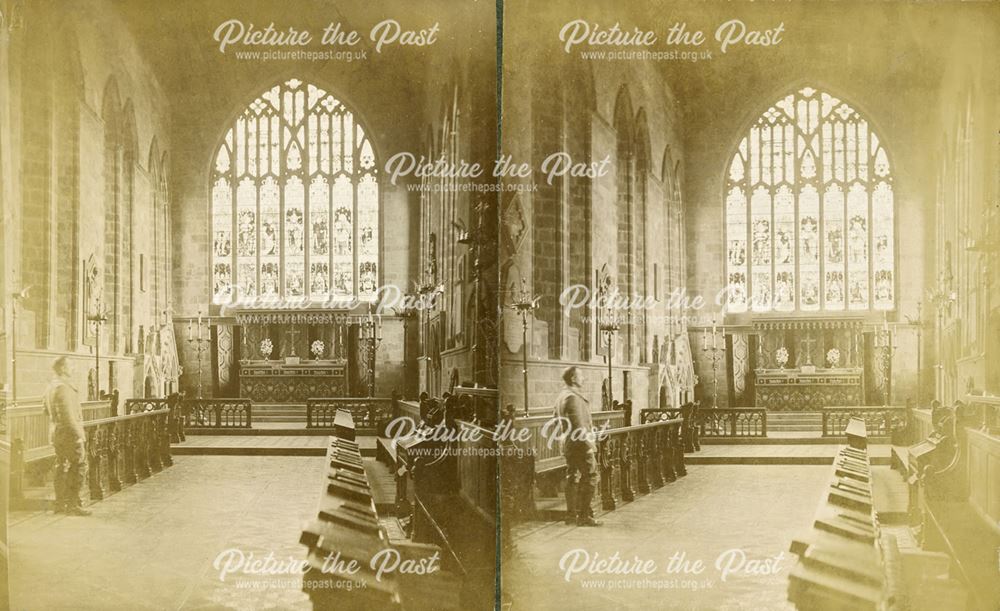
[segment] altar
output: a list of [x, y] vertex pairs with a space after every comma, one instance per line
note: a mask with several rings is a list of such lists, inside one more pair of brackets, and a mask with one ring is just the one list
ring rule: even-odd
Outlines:
[[773, 410], [802, 411], [816, 410], [827, 406], [861, 406], [863, 402], [862, 369], [816, 369], [806, 368], [806, 371], [798, 370], [760, 370], [756, 371], [755, 390], [755, 405]]
[[865, 347], [865, 323], [862, 318], [768, 319], [755, 321], [753, 385], [754, 406], [777, 411], [810, 411], [832, 406], [858, 406], [866, 404]]
[[347, 364], [321, 361], [309, 361], [299, 364], [260, 362], [251, 362], [241, 363], [239, 376], [240, 396], [256, 402], [270, 403], [293, 402], [305, 402], [307, 398], [347, 396]]
[[361, 311], [302, 310], [276, 311], [247, 309], [236, 312], [233, 343], [238, 355], [235, 389], [239, 396], [259, 403], [304, 403], [308, 398], [358, 396], [369, 374], [368, 367], [362, 366], [367, 355], [359, 342], [359, 325], [371, 316]]

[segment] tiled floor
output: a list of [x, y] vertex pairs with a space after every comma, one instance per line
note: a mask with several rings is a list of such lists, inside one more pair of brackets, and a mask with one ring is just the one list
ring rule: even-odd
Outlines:
[[310, 609], [298, 576], [253, 577], [254, 582], [237, 584], [234, 574], [222, 583], [212, 563], [221, 552], [234, 548], [260, 556], [272, 551], [276, 559], [302, 559], [304, 548], [297, 543], [302, 524], [316, 512], [321, 490], [324, 462], [321, 458], [279, 457], [178, 456], [170, 468], [92, 506], [93, 516], [83, 518], [44, 514], [13, 514], [10, 538], [12, 610], [66, 610], [99, 609], [103, 611], [154, 609]]
[[[610, 611], [615, 609], [744, 610], [791, 609], [786, 599], [787, 575], [796, 558], [787, 551], [793, 538], [808, 529], [831, 469], [826, 466], [737, 466], [690, 467], [687, 476], [600, 517], [605, 523], [599, 528], [580, 528], [552, 522], [542, 528], [518, 528], [515, 551], [503, 561], [504, 597], [512, 611], [528, 609], [561, 609]], [[641, 576], [629, 575], [574, 574], [568, 582], [559, 562], [572, 550], [584, 550], [592, 559], [608, 558], [616, 552], [622, 560], [652, 560], [657, 565], [654, 573]], [[776, 575], [731, 574], [724, 582], [714, 564], [723, 551], [741, 549], [748, 561], [784, 555]], [[669, 560], [675, 554], [683, 554], [688, 562], [702, 560], [706, 568], [699, 575], [670, 573]]]

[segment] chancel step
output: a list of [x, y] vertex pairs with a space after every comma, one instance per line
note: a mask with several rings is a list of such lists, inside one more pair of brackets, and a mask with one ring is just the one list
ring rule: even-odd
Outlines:
[[767, 424], [769, 432], [822, 432], [822, 414], [818, 412], [786, 412], [769, 410], [767, 416], [768, 420]]

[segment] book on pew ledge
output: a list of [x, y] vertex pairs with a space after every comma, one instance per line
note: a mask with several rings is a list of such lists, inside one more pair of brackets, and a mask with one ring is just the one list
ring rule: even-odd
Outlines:
[[344, 505], [337, 508], [329, 510], [321, 510], [319, 513], [319, 519], [324, 522], [329, 522], [354, 529], [368, 534], [374, 536], [379, 536], [381, 527], [378, 521], [371, 517], [360, 511], [353, 511]]
[[839, 517], [817, 519], [814, 523], [814, 527], [819, 530], [867, 544], [874, 544], [875, 538], [877, 533], [872, 527], [864, 525], [858, 522]]
[[[322, 570], [328, 553], [320, 549], [309, 551], [307, 558], [310, 567], [303, 575], [303, 591], [309, 595], [316, 609], [358, 610], [377, 609], [398, 609], [401, 602], [396, 584], [386, 580], [377, 581], [374, 572], [367, 568], [367, 563], [359, 564], [362, 568], [356, 573], [339, 572], [335, 570]], [[362, 582], [366, 585], [351, 588], [333, 587], [338, 582]]]
[[861, 495], [851, 491], [839, 488], [833, 483], [828, 498], [830, 503], [851, 509], [855, 509], [870, 513], [872, 510], [872, 501], [871, 496]]
[[335, 477], [327, 486], [327, 494], [355, 501], [361, 503], [366, 503], [372, 501], [372, 496], [369, 488], [358, 485], [357, 484], [339, 477]]
[[883, 597], [882, 588], [865, 583], [860, 583], [822, 568], [812, 567], [800, 562], [793, 568], [789, 577], [788, 597], [795, 602], [797, 608], [813, 611], [825, 610], [878, 611]]
[[346, 460], [344, 457], [335, 456], [330, 460], [329, 467], [337, 469], [342, 469], [360, 474], [365, 474], [363, 463], [359, 462], [354, 462]]
[[827, 571], [860, 583], [864, 583], [881, 588], [884, 578], [881, 564], [878, 559], [878, 554], [858, 554], [855, 546], [848, 544], [822, 547], [810, 546], [801, 557], [803, 565]]

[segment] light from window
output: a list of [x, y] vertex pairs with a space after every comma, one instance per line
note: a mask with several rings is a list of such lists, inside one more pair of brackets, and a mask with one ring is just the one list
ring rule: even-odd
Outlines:
[[216, 303], [226, 303], [237, 297], [319, 301], [340, 298], [373, 299], [378, 286], [379, 188], [374, 151], [365, 131], [345, 105], [322, 89], [295, 79], [273, 87], [256, 99], [234, 120], [216, 154], [211, 186], [213, 298]]
[[754, 122], [729, 164], [725, 201], [727, 248], [728, 312], [801, 312], [859, 310], [891, 310], [894, 305], [894, 209], [892, 179], [887, 153], [866, 120], [851, 106], [834, 97], [811, 88], [805, 88], [778, 101]]

